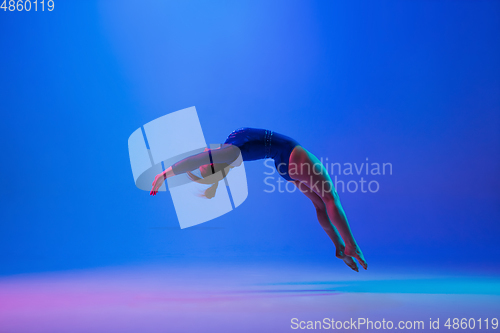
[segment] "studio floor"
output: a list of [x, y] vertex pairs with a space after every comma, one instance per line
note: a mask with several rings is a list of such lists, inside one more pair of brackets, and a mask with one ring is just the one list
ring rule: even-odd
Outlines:
[[[500, 318], [500, 277], [492, 274], [486, 275], [427, 273], [421, 270], [390, 272], [379, 269], [357, 273], [321, 265], [239, 264], [163, 264], [130, 266], [59, 272], [5, 276], [0, 278], [0, 332], [245, 332], [264, 332], [317, 331], [358, 331], [362, 332], [400, 329], [422, 331], [500, 331], [493, 318]], [[453, 318], [466, 319], [468, 329], [454, 327]], [[445, 325], [449, 317], [451, 327]], [[439, 330], [436, 325], [439, 318]]]

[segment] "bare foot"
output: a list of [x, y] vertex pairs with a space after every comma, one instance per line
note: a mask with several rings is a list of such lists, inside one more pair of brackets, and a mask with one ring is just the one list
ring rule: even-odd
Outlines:
[[367, 263], [361, 250], [358, 246], [353, 247], [347, 246], [346, 245], [345, 252], [346, 256], [352, 257], [357, 259], [358, 261], [365, 270], [367, 269]]
[[343, 260], [346, 264], [348, 266], [352, 269], [357, 272], [359, 272], [359, 269], [356, 263], [352, 258], [353, 257], [345, 256], [345, 258], [343, 258]]
[[345, 256], [345, 246], [337, 246], [336, 251], [336, 257], [340, 259], [343, 259]]
[[359, 269], [355, 261], [350, 257], [345, 254], [345, 248], [343, 247], [339, 248], [337, 248], [336, 253], [336, 257], [343, 260], [346, 264], [348, 266], [352, 269], [357, 272], [359, 272]]

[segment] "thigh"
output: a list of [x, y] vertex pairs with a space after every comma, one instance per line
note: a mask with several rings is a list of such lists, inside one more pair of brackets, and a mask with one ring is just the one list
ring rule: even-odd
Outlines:
[[293, 180], [295, 181], [292, 181], [295, 185], [305, 196], [309, 198], [317, 210], [318, 209], [325, 209], [325, 205], [323, 201], [319, 195], [318, 195], [313, 191], [304, 183], [298, 180]]
[[299, 181], [304, 184], [313, 191], [325, 202], [325, 200], [333, 199], [336, 192], [330, 177], [326, 169], [319, 159], [314, 155], [301, 146], [297, 146], [292, 152], [289, 163], [289, 173], [292, 178]]

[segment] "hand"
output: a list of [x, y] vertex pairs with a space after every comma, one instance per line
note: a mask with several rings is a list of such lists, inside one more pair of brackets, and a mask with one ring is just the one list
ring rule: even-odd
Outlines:
[[155, 179], [152, 184], [152, 189], [150, 193], [150, 195], [155, 195], [158, 193], [159, 189], [163, 184], [166, 178], [165, 174], [163, 173], [156, 175]]

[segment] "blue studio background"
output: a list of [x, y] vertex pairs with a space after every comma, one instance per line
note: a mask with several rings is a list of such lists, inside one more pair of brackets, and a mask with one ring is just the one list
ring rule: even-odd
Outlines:
[[[180, 230], [169, 192], [153, 197], [135, 187], [130, 167], [127, 143], [129, 135], [143, 124], [171, 112], [195, 105], [208, 143], [221, 143], [232, 130], [242, 126], [268, 128], [293, 137], [316, 155], [338, 163], [392, 163], [392, 175], [366, 177], [380, 184], [378, 193], [339, 192], [351, 226], [371, 268], [394, 266], [440, 268], [460, 270], [496, 268], [499, 263], [500, 167], [500, 1], [218, 1], [56, 1], [54, 12], [0, 12], [0, 90], [2, 157], [1, 170], [0, 274], [9, 274], [143, 263], [196, 262], [313, 262], [348, 269], [334, 257], [334, 247], [317, 223], [313, 206], [299, 193], [265, 193], [263, 162], [246, 163], [249, 196], [243, 205], [226, 215], [196, 227]], [[343, 181], [360, 178], [343, 175]]]

